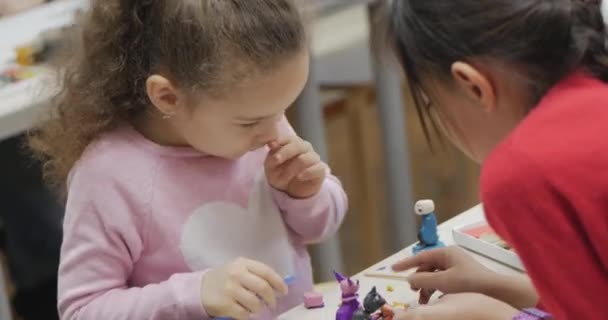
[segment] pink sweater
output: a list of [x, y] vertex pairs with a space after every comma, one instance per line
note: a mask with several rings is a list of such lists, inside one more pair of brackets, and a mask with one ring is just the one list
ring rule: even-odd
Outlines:
[[329, 176], [316, 196], [303, 200], [296, 200], [270, 187], [265, 179], [263, 164], [268, 151], [264, 148], [247, 154], [235, 161], [208, 156], [189, 148], [162, 147], [151, 142], [130, 127], [126, 126], [104, 136], [88, 148], [70, 176], [59, 276], [59, 311], [62, 319], [106, 320], [121, 319], [208, 319], [200, 292], [201, 279], [207, 269], [220, 266], [238, 257], [244, 257], [264, 262], [285, 276], [294, 275], [297, 279], [289, 288], [289, 295], [281, 300], [276, 311], [265, 311], [255, 319], [271, 319], [300, 303], [304, 293], [312, 288], [312, 271], [306, 245], [319, 242], [335, 233], [342, 221], [347, 208], [347, 198], [337, 178]]

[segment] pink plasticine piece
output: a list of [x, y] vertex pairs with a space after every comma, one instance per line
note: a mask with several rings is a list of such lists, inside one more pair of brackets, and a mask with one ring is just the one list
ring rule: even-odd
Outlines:
[[316, 308], [320, 308], [324, 307], [324, 305], [323, 296], [319, 293], [313, 292], [309, 292], [305, 294], [304, 295], [304, 304], [306, 308], [311, 309]]

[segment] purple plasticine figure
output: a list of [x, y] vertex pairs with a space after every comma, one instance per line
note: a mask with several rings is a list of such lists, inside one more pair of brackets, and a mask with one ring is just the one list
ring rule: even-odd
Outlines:
[[344, 276], [339, 273], [334, 271], [335, 276], [337, 281], [339, 282], [342, 293], [342, 297], [341, 304], [339, 308], [336, 313], [336, 320], [351, 320], [353, 316], [361, 307], [358, 299], [359, 281], [353, 281], [349, 278]]

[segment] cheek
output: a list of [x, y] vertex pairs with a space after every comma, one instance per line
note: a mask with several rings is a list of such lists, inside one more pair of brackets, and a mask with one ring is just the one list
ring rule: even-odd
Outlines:
[[435, 114], [434, 118], [439, 128], [450, 142], [468, 156], [474, 158], [475, 151], [476, 147], [479, 143], [478, 138], [484, 134], [480, 132], [479, 123], [476, 116], [467, 111], [468, 108], [465, 106], [453, 105], [440, 112]]
[[486, 138], [489, 134], [487, 120], [481, 114], [468, 112], [463, 112], [456, 120], [454, 131], [451, 138], [456, 146], [470, 158], [479, 164], [481, 158], [485, 152]]

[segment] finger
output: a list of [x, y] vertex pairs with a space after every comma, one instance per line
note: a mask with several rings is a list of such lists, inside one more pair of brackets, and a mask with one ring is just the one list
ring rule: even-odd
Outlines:
[[[425, 266], [423, 265], [416, 270], [416, 273], [433, 272], [437, 271], [436, 270], [433, 266]], [[413, 286], [410, 282], [410, 286], [413, 291], [418, 291], [422, 288], [420, 288]]]
[[269, 306], [272, 308], [276, 308], [276, 298], [275, 293], [272, 288], [267, 281], [263, 279], [252, 273], [244, 273], [241, 278], [241, 283], [244, 287], [258, 296]]
[[419, 303], [420, 305], [424, 305], [429, 303], [432, 297], [436, 290], [432, 289], [421, 289], [419, 297]]
[[239, 287], [234, 294], [234, 298], [236, 302], [246, 309], [250, 313], [254, 314], [259, 312], [263, 307], [262, 301], [258, 297], [255, 293], [243, 287]]
[[446, 273], [442, 271], [437, 272], [427, 272], [415, 273], [409, 276], [408, 280], [411, 286], [415, 288], [426, 289], [434, 289], [441, 290], [445, 286], [446, 280]]
[[275, 167], [273, 161], [271, 157], [267, 157], [266, 161], [264, 162], [264, 166], [265, 172], [268, 182], [272, 184], [275, 187], [285, 187], [286, 183], [279, 185], [278, 181], [280, 176], [282, 172]]
[[286, 188], [292, 179], [306, 168], [306, 164], [308, 161], [304, 163], [300, 162], [299, 157], [290, 160], [286, 162], [279, 166], [276, 166], [272, 160], [267, 160], [265, 163], [265, 170], [268, 180], [274, 188], [282, 189]]
[[[240, 320], [248, 320], [251, 314], [247, 309], [237, 302], [235, 302], [231, 308], [231, 312], [230, 312], [229, 316], [231, 319]], [[222, 317], [218, 319], [226, 319]]]
[[281, 147], [281, 145], [279, 141], [275, 140], [276, 141], [272, 141], [267, 144], [268, 148], [270, 149], [270, 153], [273, 153]]
[[268, 282], [273, 289], [278, 292], [284, 295], [288, 294], [288, 287], [284, 282], [282, 277], [277, 274], [273, 269], [262, 263], [255, 261], [251, 261], [248, 265], [248, 270], [254, 274]]
[[317, 164], [320, 160], [317, 154], [312, 152], [308, 152], [297, 157], [287, 162], [274, 170], [281, 171], [277, 180], [280, 184], [287, 184], [292, 181], [295, 177], [306, 169]]
[[272, 153], [276, 152], [277, 151], [282, 147], [290, 143], [294, 140], [300, 138], [296, 135], [288, 135], [290, 136], [285, 136], [277, 139], [268, 143], [267, 145]]
[[416, 267], [427, 266], [432, 266], [436, 269], [445, 269], [447, 262], [447, 257], [445, 248], [440, 249], [432, 250], [422, 252], [414, 256], [406, 258], [398, 262], [392, 266], [394, 271], [405, 271]]
[[281, 147], [272, 154], [272, 161], [275, 166], [279, 166], [284, 163], [302, 154], [312, 150], [312, 148], [308, 142], [298, 139], [287, 144]]
[[394, 320], [426, 320], [419, 310], [420, 309], [426, 307], [417, 307], [419, 308], [404, 310], [399, 310], [395, 311]]
[[303, 181], [310, 181], [319, 179], [323, 179], [326, 175], [328, 170], [327, 165], [321, 162], [306, 169], [297, 176], [298, 180]]
[[274, 185], [286, 187], [295, 177], [300, 172], [305, 168], [303, 164], [297, 161], [297, 159], [293, 159], [280, 166], [269, 170], [269, 176]]

